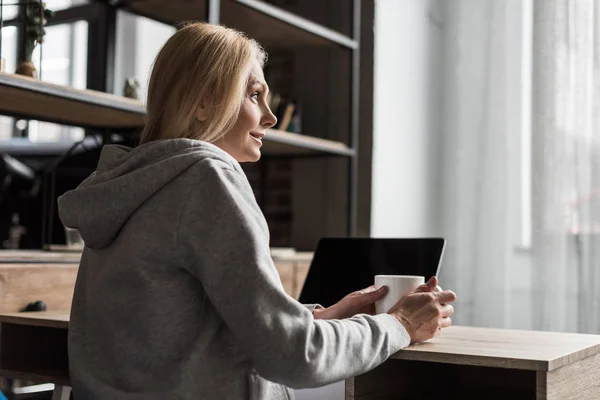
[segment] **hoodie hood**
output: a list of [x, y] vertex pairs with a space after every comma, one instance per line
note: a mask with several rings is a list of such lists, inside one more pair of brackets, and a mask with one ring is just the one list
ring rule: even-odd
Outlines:
[[122, 145], [108, 145], [103, 148], [98, 165], [97, 170], [75, 189], [67, 192], [58, 198], [58, 206], [60, 218], [65, 226], [78, 230], [87, 247], [94, 249], [104, 248], [112, 243], [122, 227], [136, 210], [154, 195], [197, 162], [207, 158], [218, 159], [234, 165], [238, 162], [227, 153], [216, 146], [206, 142], [187, 139], [169, 139], [150, 142], [133, 149]]

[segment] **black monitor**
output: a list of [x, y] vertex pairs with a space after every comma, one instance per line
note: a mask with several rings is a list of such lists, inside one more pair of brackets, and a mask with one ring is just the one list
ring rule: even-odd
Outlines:
[[319, 304], [325, 307], [331, 306], [351, 292], [365, 288], [373, 284], [375, 275], [415, 275], [424, 276], [426, 281], [431, 277], [438, 274], [445, 246], [445, 240], [441, 238], [324, 238], [319, 241], [306, 279], [298, 301], [304, 304]]

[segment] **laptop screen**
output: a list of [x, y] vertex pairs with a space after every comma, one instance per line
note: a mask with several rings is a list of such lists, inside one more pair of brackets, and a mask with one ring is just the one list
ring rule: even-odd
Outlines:
[[426, 281], [431, 277], [438, 274], [438, 269], [442, 258], [446, 240], [439, 238], [324, 238], [319, 241], [306, 279], [298, 301], [304, 304], [313, 304], [317, 303], [325, 307], [329, 307], [351, 292], [365, 288], [373, 284], [375, 275], [415, 275], [424, 276]]

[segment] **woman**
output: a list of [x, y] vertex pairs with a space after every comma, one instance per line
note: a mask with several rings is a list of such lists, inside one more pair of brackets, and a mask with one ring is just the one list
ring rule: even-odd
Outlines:
[[266, 55], [257, 43], [234, 30], [201, 23], [189, 25], [171, 37], [157, 56], [150, 81], [147, 101], [148, 119], [139, 147], [105, 146], [96, 172], [76, 189], [59, 198], [60, 215], [65, 225], [79, 230], [86, 244], [80, 265], [71, 314], [69, 341], [71, 379], [76, 399], [289, 399], [291, 388], [320, 386], [365, 372], [386, 360], [390, 355], [412, 342], [430, 339], [440, 328], [450, 325], [451, 304], [455, 296], [450, 292], [432, 293], [438, 282], [434, 279], [400, 301], [388, 314], [372, 316], [373, 302], [386, 293], [371, 288], [351, 294], [329, 309], [301, 305], [285, 293], [270, 256], [268, 228], [239, 163], [258, 161], [263, 138], [276, 119], [267, 106], [268, 89], [262, 70]]

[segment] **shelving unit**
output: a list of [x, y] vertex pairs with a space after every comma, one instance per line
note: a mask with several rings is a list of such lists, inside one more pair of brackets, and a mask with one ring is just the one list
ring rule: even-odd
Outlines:
[[[176, 25], [186, 21], [195, 20], [209, 20], [212, 12], [215, 18], [209, 22], [215, 23], [219, 22], [223, 24], [251, 34], [251, 36], [270, 49], [340, 45], [352, 49], [358, 49], [358, 43], [355, 39], [281, 9], [259, 0], [221, 0], [217, 1], [197, 0], [125, 0], [120, 2], [120, 7], [126, 10], [148, 18], [168, 24]], [[211, 10], [211, 7], [216, 8], [216, 12]], [[109, 4], [109, 0], [103, 0]]]
[[[113, 11], [105, 13], [115, 19], [117, 8], [165, 23], [178, 26], [187, 21], [202, 20], [226, 25], [244, 32], [264, 46], [269, 54], [280, 52], [292, 52], [301, 78], [293, 77], [295, 85], [300, 88], [310, 109], [303, 117], [310, 113], [312, 121], [304, 125], [302, 134], [269, 129], [263, 143], [262, 152], [265, 160], [287, 158], [294, 160], [294, 204], [302, 204], [300, 215], [295, 215], [301, 230], [310, 225], [310, 239], [299, 250], [309, 250], [309, 242], [328, 233], [323, 227], [327, 224], [344, 227], [345, 233], [351, 236], [357, 234], [359, 132], [361, 109], [360, 52], [361, 48], [361, 0], [339, 0], [335, 2], [267, 0], [95, 0], [93, 5]], [[0, 114], [76, 126], [109, 132], [137, 132], [143, 127], [146, 113], [142, 102], [93, 90], [80, 90], [11, 74], [0, 73]], [[329, 7], [323, 14], [330, 20], [343, 19], [342, 30], [316, 22], [307, 16], [314, 10], [320, 11]], [[114, 51], [114, 45], [109, 39], [99, 51]], [[310, 72], [310, 67], [327, 69], [325, 74]], [[317, 94], [311, 98], [309, 85], [317, 86]], [[316, 62], [302, 61], [308, 53]], [[285, 3], [281, 6], [272, 5], [268, 1]], [[107, 55], [106, 63], [115, 59]], [[334, 182], [339, 177], [345, 183]], [[333, 192], [336, 199], [327, 198]], [[337, 71], [340, 64], [345, 71]], [[105, 25], [114, 27], [114, 21]]]
[[314, 137], [271, 129], [267, 133], [263, 141], [262, 153], [266, 155], [287, 156], [300, 156], [304, 155], [308, 156], [325, 155], [325, 154], [352, 157], [354, 156], [355, 150], [351, 149], [344, 143]]

